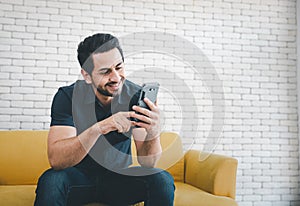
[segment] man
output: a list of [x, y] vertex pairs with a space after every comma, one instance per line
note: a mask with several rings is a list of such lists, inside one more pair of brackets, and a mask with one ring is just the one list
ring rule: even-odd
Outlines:
[[[77, 52], [83, 78], [72, 85], [60, 88], [54, 97], [51, 110], [51, 124], [48, 139], [48, 158], [52, 168], [46, 171], [40, 178], [37, 187], [35, 205], [47, 206], [68, 205], [81, 205], [92, 202], [99, 202], [117, 206], [133, 204], [144, 200], [146, 206], [166, 206], [173, 205], [174, 193], [174, 182], [170, 174], [154, 167], [162, 151], [159, 138], [159, 110], [156, 104], [147, 99], [144, 100], [150, 109], [145, 109], [134, 105], [134, 100], [141, 88], [125, 78], [124, 67], [124, 57], [117, 38], [109, 34], [96, 34], [87, 38], [79, 44]], [[131, 163], [131, 136], [133, 136], [139, 162], [141, 167], [128, 167]], [[142, 121], [131, 121], [132, 117]]]

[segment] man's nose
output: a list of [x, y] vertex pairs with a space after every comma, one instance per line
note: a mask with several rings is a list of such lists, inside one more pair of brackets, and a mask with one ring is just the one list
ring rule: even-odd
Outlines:
[[110, 74], [110, 78], [109, 79], [110, 81], [119, 82], [119, 81], [121, 78], [121, 77], [117, 71], [115, 70], [117, 69], [112, 69], [111, 73]]

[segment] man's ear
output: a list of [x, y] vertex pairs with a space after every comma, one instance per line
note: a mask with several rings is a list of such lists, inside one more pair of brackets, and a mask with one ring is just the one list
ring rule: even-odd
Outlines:
[[90, 74], [83, 69], [81, 69], [81, 73], [83, 77], [87, 84], [91, 84], [92, 82], [92, 80]]

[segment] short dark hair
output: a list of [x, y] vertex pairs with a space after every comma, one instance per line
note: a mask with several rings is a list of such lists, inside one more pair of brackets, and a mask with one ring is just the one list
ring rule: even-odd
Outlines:
[[91, 75], [92, 71], [93, 71], [94, 65], [92, 57], [92, 54], [100, 53], [109, 51], [112, 49], [117, 48], [122, 56], [122, 60], [124, 61], [124, 58], [123, 53], [118, 40], [116, 37], [110, 34], [102, 33], [98, 33], [91, 36], [87, 37], [81, 42], [79, 43], [77, 51], [77, 57], [81, 67], [82, 68]]

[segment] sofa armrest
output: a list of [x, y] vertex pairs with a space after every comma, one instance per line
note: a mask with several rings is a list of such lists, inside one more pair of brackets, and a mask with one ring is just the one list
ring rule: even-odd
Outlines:
[[[185, 155], [185, 182], [200, 189], [215, 195], [230, 197], [235, 199], [236, 176], [237, 166], [237, 160], [233, 158], [215, 154], [209, 154], [194, 150], [189, 150]], [[200, 160], [200, 155], [203, 155], [208, 158]]]

